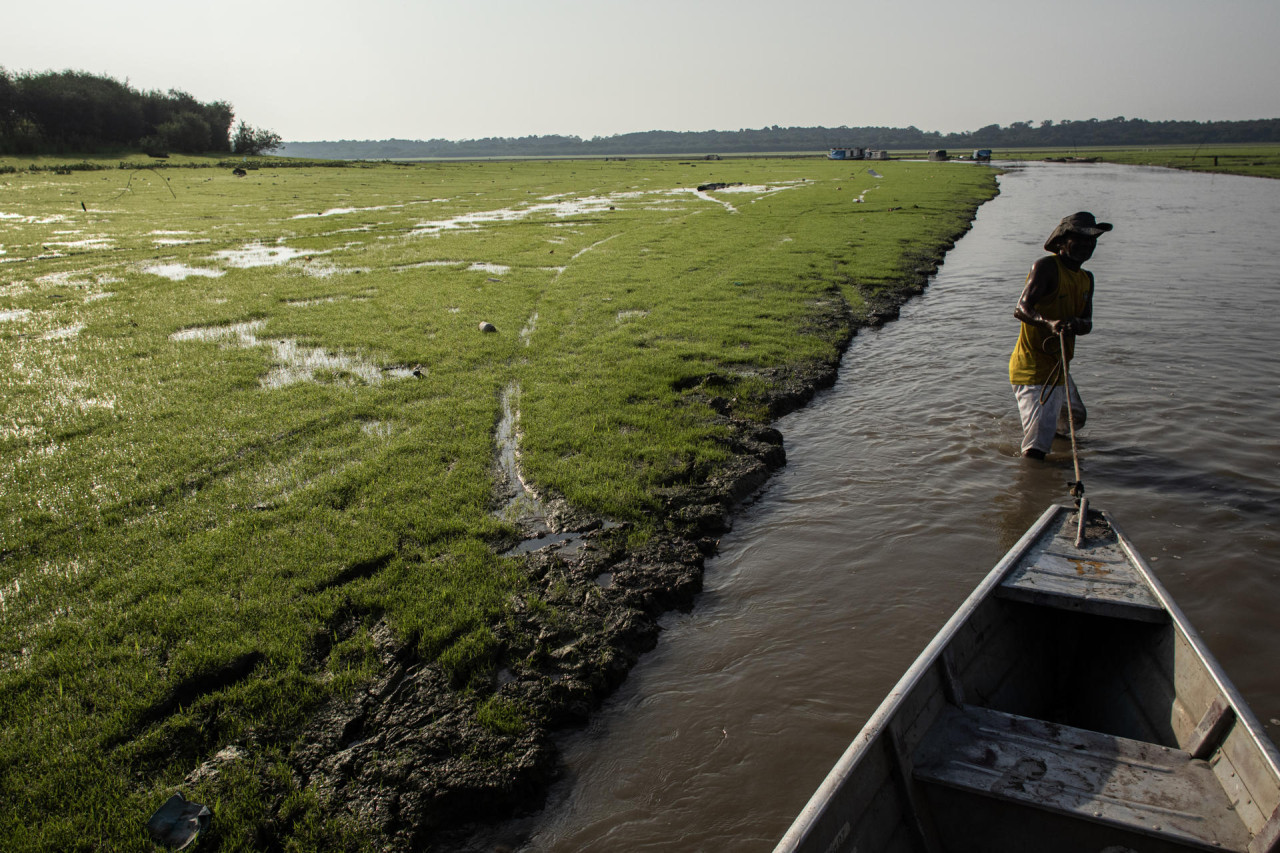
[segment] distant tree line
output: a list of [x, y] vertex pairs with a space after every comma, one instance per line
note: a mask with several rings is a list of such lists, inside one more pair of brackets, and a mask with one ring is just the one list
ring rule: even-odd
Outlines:
[[79, 153], [133, 149], [159, 154], [178, 153], [214, 153], [261, 154], [280, 147], [282, 139], [271, 131], [256, 129], [241, 121], [232, 133], [233, 107], [223, 100], [203, 104], [187, 93], [177, 90], [140, 92], [115, 79], [76, 71], [11, 74], [0, 67], [0, 154], [23, 155]]
[[346, 159], [397, 159], [447, 157], [670, 155], [815, 152], [837, 147], [907, 150], [991, 148], [1122, 146], [1280, 142], [1280, 119], [1220, 122], [1154, 121], [1118, 117], [1105, 120], [1016, 122], [1007, 127], [989, 125], [975, 131], [945, 134], [911, 127], [786, 127], [694, 132], [648, 131], [587, 139], [560, 135], [464, 140], [351, 140], [284, 143], [280, 152], [286, 156]]

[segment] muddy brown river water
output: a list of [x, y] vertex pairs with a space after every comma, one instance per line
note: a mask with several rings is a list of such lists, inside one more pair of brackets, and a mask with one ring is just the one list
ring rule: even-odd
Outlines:
[[1073, 373], [1091, 413], [1081, 441], [1082, 475], [1093, 505], [1108, 509], [1136, 542], [1273, 737], [1280, 740], [1280, 267], [1275, 244], [1280, 215], [1280, 181], [1104, 165], [1014, 165], [923, 296], [905, 308], [899, 321], [854, 338], [835, 388], [781, 422], [789, 461], [722, 540], [693, 613], [668, 615], [659, 647], [644, 658], [587, 729], [564, 739], [565, 774], [540, 815], [502, 828], [501, 840], [525, 851], [768, 851], [893, 684], [973, 587], [1049, 503], [1065, 499], [1071, 468], [1065, 442], [1045, 464], [1018, 458], [1019, 426], [1005, 368], [1018, 328], [1011, 314], [1027, 270], [1058, 218], [1085, 209], [1116, 225], [1088, 265], [1097, 275], [1094, 334], [1081, 340]]

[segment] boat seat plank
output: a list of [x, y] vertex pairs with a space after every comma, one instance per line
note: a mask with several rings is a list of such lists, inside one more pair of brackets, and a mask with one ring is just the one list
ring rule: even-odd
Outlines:
[[1220, 696], [1212, 704], [1191, 734], [1187, 744], [1187, 750], [1195, 759], [1206, 759], [1218, 747], [1230, 726], [1235, 722], [1235, 710]]
[[1003, 581], [997, 593], [1001, 597], [1035, 604], [1141, 621], [1163, 623], [1169, 621], [1168, 614], [1121, 546], [1113, 531], [1103, 527], [1103, 534], [1096, 529], [1080, 548], [1074, 544], [1075, 527], [1068, 515], [1057, 533], [1029, 551]]
[[914, 754], [914, 776], [920, 782], [938, 784], [1174, 841], [1191, 849], [1247, 851], [1251, 835], [1238, 817], [1209, 765], [1184, 751], [973, 706], [945, 710]]
[[1280, 807], [1277, 807], [1264, 827], [1254, 838], [1248, 849], [1248, 853], [1277, 853], [1280, 849]]

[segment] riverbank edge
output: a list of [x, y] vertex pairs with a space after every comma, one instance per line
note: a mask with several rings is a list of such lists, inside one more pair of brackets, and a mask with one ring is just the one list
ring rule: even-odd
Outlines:
[[[660, 531], [640, 547], [628, 547], [629, 525], [611, 526], [555, 501], [554, 528], [581, 534], [571, 549], [545, 547], [525, 557], [528, 587], [513, 599], [509, 617], [491, 628], [500, 649], [489, 685], [453, 685], [438, 664], [422, 662], [380, 621], [370, 630], [383, 668], [379, 677], [356, 695], [329, 703], [313, 720], [289, 760], [293, 787], [315, 793], [326, 816], [359, 828], [360, 842], [390, 851], [479, 849], [473, 840], [492, 837], [496, 824], [538, 811], [561, 770], [557, 738], [585, 724], [644, 654], [657, 645], [663, 613], [691, 610], [702, 588], [703, 568], [740, 507], [760, 491], [786, 460], [783, 435], [772, 424], [835, 384], [843, 355], [858, 333], [896, 319], [903, 304], [923, 292], [956, 241], [970, 229], [981, 204], [998, 194], [998, 186], [989, 199], [975, 198], [962, 226], [932, 245], [908, 250], [910, 274], [870, 290], [858, 289], [865, 303], [857, 312], [833, 284], [833, 298], [818, 307], [806, 329], [833, 344], [832, 358], [767, 371], [767, 426], [734, 415], [734, 401], [717, 394], [724, 380], [711, 373], [692, 391], [717, 411], [730, 459], [702, 484], [669, 488], [661, 492]], [[259, 828], [258, 847], [281, 846], [290, 829], [270, 820]]]
[[1071, 148], [1013, 148], [1000, 150], [994, 159], [1015, 162], [1033, 162], [1050, 161], [1075, 163], [1086, 166], [1096, 161], [1120, 165], [1164, 168], [1200, 174], [1219, 174], [1280, 180], [1280, 145], [1273, 143], [1222, 143], [1213, 145], [1123, 146], [1102, 146]]

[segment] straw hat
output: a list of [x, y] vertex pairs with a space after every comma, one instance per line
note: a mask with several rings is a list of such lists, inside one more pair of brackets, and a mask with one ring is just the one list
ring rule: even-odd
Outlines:
[[1113, 224], [1102, 222], [1097, 222], [1093, 214], [1088, 212], [1078, 212], [1062, 219], [1044, 245], [1046, 251], [1056, 253], [1061, 247], [1061, 243], [1068, 234], [1074, 233], [1096, 237], [1101, 234], [1112, 230]]

